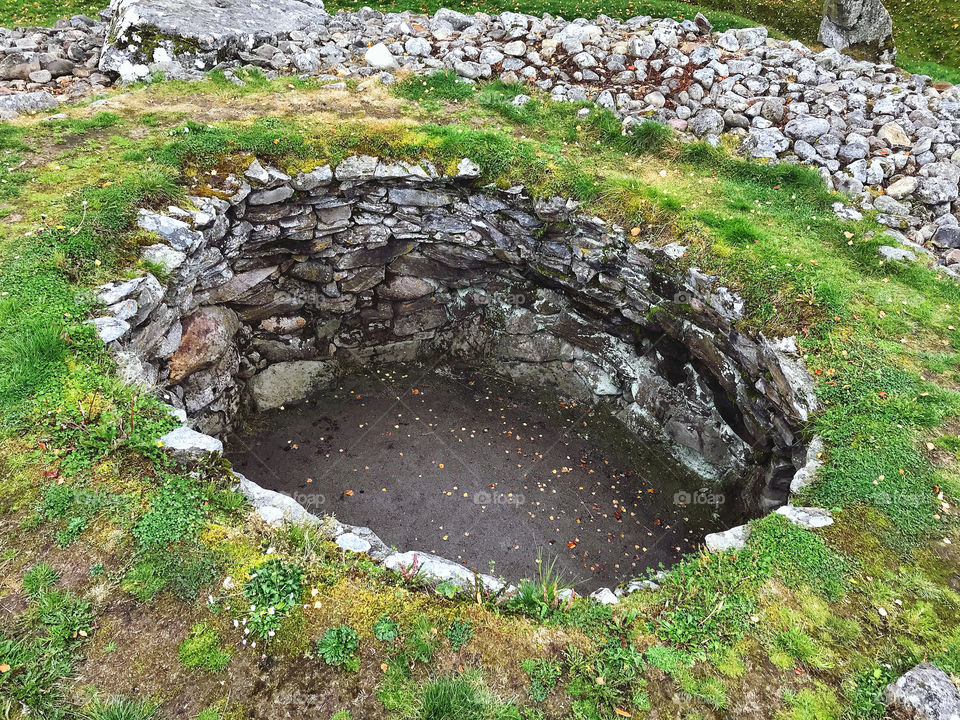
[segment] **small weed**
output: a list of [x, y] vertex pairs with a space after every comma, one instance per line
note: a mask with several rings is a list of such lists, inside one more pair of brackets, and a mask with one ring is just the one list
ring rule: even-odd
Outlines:
[[395, 641], [399, 633], [398, 623], [394, 621], [387, 616], [382, 616], [373, 624], [373, 633], [377, 640], [384, 642], [391, 643]]
[[465, 620], [453, 619], [446, 632], [447, 639], [449, 639], [454, 650], [459, 650], [469, 642], [474, 636], [471, 620]]
[[359, 645], [359, 636], [356, 630], [348, 625], [342, 625], [328, 629], [317, 643], [317, 651], [327, 664], [335, 666], [342, 666], [349, 670], [359, 670], [359, 659], [356, 655]]
[[147, 701], [136, 700], [123, 698], [116, 698], [106, 702], [94, 701], [83, 713], [83, 720], [149, 720], [155, 716], [158, 709], [157, 704]]
[[444, 677], [433, 681], [423, 689], [421, 710], [419, 714], [419, 720], [483, 720], [488, 705], [480, 695], [474, 683], [464, 677]]
[[528, 676], [530, 680], [528, 691], [531, 698], [536, 702], [543, 702], [555, 687], [561, 676], [562, 667], [560, 663], [550, 661], [543, 658], [521, 660], [521, 667]]
[[253, 633], [262, 638], [266, 638], [271, 630], [275, 630], [282, 618], [298, 603], [303, 590], [303, 572], [300, 567], [284, 562], [276, 557], [254, 569], [252, 576], [244, 586], [244, 595], [252, 606], [247, 625]]

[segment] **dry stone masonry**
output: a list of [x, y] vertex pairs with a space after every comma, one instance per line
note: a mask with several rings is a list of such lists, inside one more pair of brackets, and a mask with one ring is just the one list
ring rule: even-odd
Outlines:
[[[162, 438], [174, 454], [184, 458], [222, 449], [217, 438], [249, 413], [301, 401], [354, 368], [372, 363], [421, 362], [468, 365], [609, 408], [644, 442], [653, 443], [753, 515], [784, 505], [796, 478], [812, 474], [810, 452], [799, 432], [816, 405], [812, 384], [792, 341], [749, 336], [735, 329], [744, 309], [741, 300], [711, 277], [678, 262], [686, 249], [675, 244], [659, 247], [627, 238], [622, 229], [577, 211], [576, 203], [559, 198], [531, 199], [520, 186], [506, 190], [476, 186], [477, 167], [466, 158], [447, 176], [428, 162], [414, 164], [353, 155], [334, 168], [325, 165], [292, 177], [254, 160], [242, 176], [222, 177], [210, 195], [160, 214], [142, 210], [137, 223], [158, 240], [142, 248], [142, 257], [163, 268], [164, 284], [150, 274], [97, 289], [105, 311], [91, 322], [114, 353], [125, 380], [157, 391], [186, 425]], [[309, 516], [293, 501], [240, 478], [240, 486], [269, 523]], [[369, 530], [337, 525], [334, 535], [350, 549], [383, 545]], [[797, 509], [788, 515], [794, 522], [815, 528], [830, 521], [813, 509]]]

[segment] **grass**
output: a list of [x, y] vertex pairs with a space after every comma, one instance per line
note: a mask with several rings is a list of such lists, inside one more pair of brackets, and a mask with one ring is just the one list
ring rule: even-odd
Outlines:
[[178, 651], [178, 660], [188, 668], [194, 668], [210, 672], [215, 672], [223, 670], [229, 662], [231, 657], [230, 653], [221, 649], [219, 635], [215, 628], [206, 623], [197, 623], [191, 629], [189, 635], [180, 645]]
[[[663, 127], [647, 125], [624, 137], [610, 114], [583, 104], [553, 104], [537, 93], [522, 109], [508, 104], [518, 88], [491, 82], [464, 96], [443, 77], [430, 80], [434, 102], [420, 102], [420, 92], [377, 96], [365, 121], [317, 115], [194, 123], [156, 111], [163, 101], [225, 93], [216, 81], [188, 86], [172, 83], [132, 91], [112, 119], [20, 128], [5, 140], [30, 160], [39, 142], [64, 143], [63, 154], [28, 168], [16, 208], [29, 220], [5, 222], [0, 247], [0, 281], [6, 305], [0, 346], [49, 325], [64, 342], [58, 354], [9, 350], [6, 357], [29, 371], [2, 366], [0, 492], [14, 556], [1, 558], [21, 577], [28, 605], [0, 640], [0, 654], [14, 667], [37, 667], [37, 684], [27, 686], [23, 672], [0, 673], [0, 699], [42, 715], [59, 709], [80, 653], [103, 668], [96, 683], [106, 698], [124, 690], [116, 672], [165, 698], [179, 695], [158, 670], [183, 651], [198, 670], [218, 666], [224, 654], [264, 654], [264, 664], [231, 661], [232, 704], [254, 703], [246, 689], [261, 672], [272, 684], [292, 672], [309, 674], [331, 709], [346, 707], [357, 687], [376, 688], [355, 716], [390, 712], [406, 718], [476, 713], [481, 717], [614, 717], [616, 708], [636, 713], [682, 691], [695, 713], [736, 712], [744, 690], [759, 693], [779, 717], [876, 717], [880, 687], [924, 656], [956, 671], [958, 638], [941, 630], [960, 621], [960, 597], [950, 586], [957, 537], [954, 516], [938, 504], [937, 489], [952, 505], [959, 494], [955, 462], [958, 372], [957, 284], [920, 265], [883, 265], [875, 249], [886, 241], [872, 219], [842, 224], [829, 211], [834, 198], [806, 168], [754, 164], [705, 145], [681, 146]], [[824, 406], [810, 426], [829, 441], [825, 467], [803, 501], [835, 509], [837, 523], [819, 533], [802, 532], [776, 514], [754, 524], [747, 548], [737, 553], [689, 555], [659, 580], [660, 591], [635, 593], [614, 609], [583, 600], [560, 601], [565, 584], [542, 557], [541, 576], [522, 585], [517, 599], [504, 606], [462, 592], [449, 599], [426, 594], [359, 557], [350, 559], [312, 532], [296, 528], [273, 531], [244, 519], [217, 466], [175, 467], [150, 443], [164, 423], [156, 407], [110, 379], [110, 361], [84, 331], [85, 288], [137, 268], [131, 218], [137, 205], [171, 203], [213, 169], [226, 172], [248, 163], [251, 152], [292, 172], [360, 152], [407, 160], [428, 159], [449, 171], [466, 155], [481, 167], [483, 183], [526, 184], [535, 195], [566, 194], [648, 242], [687, 244], [687, 259], [743, 294], [747, 306], [739, 330], [797, 336]], [[260, 111], [279, 97], [317, 100], [320, 91], [267, 84], [245, 96]], [[157, 633], [139, 633], [133, 646], [98, 598], [109, 598]], [[77, 592], [60, 589], [58, 577], [74, 565], [84, 568]], [[174, 638], [165, 637], [157, 617], [190, 618]], [[123, 105], [143, 99], [152, 116], [147, 124]], [[790, 687], [793, 694], [769, 694], [769, 687]], [[198, 709], [225, 699], [206, 697]]]
[[106, 3], [101, 0], [68, 0], [64, 2], [57, 0], [0, 0], [0, 27], [29, 26], [50, 26], [57, 20], [79, 14], [85, 14], [95, 18], [98, 11], [106, 7]]

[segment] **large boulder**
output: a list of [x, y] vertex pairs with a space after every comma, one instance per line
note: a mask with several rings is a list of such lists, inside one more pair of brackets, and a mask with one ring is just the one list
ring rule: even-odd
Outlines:
[[299, 402], [305, 399], [331, 381], [336, 377], [337, 367], [333, 361], [315, 361], [304, 360], [274, 363], [250, 379], [249, 384], [251, 398], [258, 412], [278, 408], [286, 404]]
[[885, 688], [883, 698], [891, 717], [906, 720], [960, 720], [960, 693], [948, 675], [941, 670], [928, 663], [922, 663], [916, 666]]
[[881, 0], [824, 0], [824, 14], [819, 33], [819, 40], [828, 47], [865, 59], [884, 62], [893, 62], [896, 56], [892, 33], [892, 20]]
[[100, 61], [100, 70], [119, 74], [125, 79], [136, 78], [138, 68], [146, 68], [145, 63], [167, 61], [171, 58], [186, 60], [199, 69], [210, 69], [219, 61], [232, 57], [239, 51], [250, 51], [254, 46], [322, 22], [328, 17], [324, 10], [323, 0], [227, 0], [111, 0], [112, 19]]

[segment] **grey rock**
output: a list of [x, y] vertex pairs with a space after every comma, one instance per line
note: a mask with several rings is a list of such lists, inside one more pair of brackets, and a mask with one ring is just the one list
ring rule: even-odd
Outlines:
[[272, 0], [267, 4], [249, 0], [233, 0], [229, 2], [214, 0], [112, 0], [113, 17], [108, 29], [107, 41], [98, 66], [105, 72], [118, 72], [123, 62], [139, 63], [153, 61], [156, 57], [146, 57], [135, 41], [137, 37], [151, 36], [171, 39], [159, 47], [177, 56], [196, 57], [223, 55], [233, 51], [255, 47], [275, 37], [306, 29], [327, 19], [321, 0]]
[[295, 190], [302, 191], [311, 191], [328, 184], [333, 178], [333, 173], [330, 165], [325, 165], [308, 172], [299, 174], [293, 177], [291, 181], [291, 185]]
[[830, 125], [828, 121], [824, 119], [811, 116], [802, 116], [793, 119], [787, 123], [784, 129], [787, 136], [796, 139], [801, 139], [811, 143], [815, 142], [830, 131]]
[[718, 134], [722, 132], [725, 124], [723, 116], [716, 110], [711, 108], [707, 108], [702, 110], [691, 118], [688, 122], [688, 129], [700, 138], [710, 134]]
[[130, 324], [124, 320], [112, 316], [96, 318], [86, 322], [93, 325], [98, 335], [103, 342], [108, 344], [117, 340], [124, 336], [130, 329]]
[[0, 95], [0, 114], [6, 113], [7, 117], [12, 117], [18, 114], [48, 111], [58, 106], [58, 100], [52, 95], [44, 90], [35, 92], [15, 93], [7, 95]]
[[790, 145], [789, 139], [785, 137], [781, 131], [776, 128], [751, 130], [743, 142], [743, 146], [754, 158], [777, 158], [778, 154], [786, 151]]
[[610, 588], [604, 587], [592, 592], [589, 597], [604, 605], [615, 605], [619, 603], [619, 599], [615, 593]]
[[878, 247], [878, 252], [886, 261], [912, 261], [916, 259], [916, 255], [911, 251], [906, 249], [883, 245]]
[[746, 543], [750, 533], [750, 529], [748, 525], [740, 525], [721, 532], [713, 533], [706, 535], [704, 539], [707, 551], [717, 553], [733, 549], [740, 549], [746, 546]]
[[960, 720], [960, 692], [947, 674], [929, 663], [920, 663], [884, 689], [883, 698], [888, 710], [893, 717], [906, 718], [913, 720]]
[[163, 446], [176, 458], [182, 460], [190, 460], [197, 459], [207, 453], [222, 453], [223, 446], [221, 441], [213, 437], [196, 431], [186, 426], [181, 426], [163, 435], [159, 439]]
[[358, 553], [367, 553], [371, 548], [371, 543], [367, 540], [351, 532], [349, 532], [338, 536], [335, 541], [338, 546], [343, 549]]
[[502, 582], [488, 575], [472, 571], [462, 565], [428, 553], [412, 551], [393, 553], [385, 559], [384, 566], [391, 570], [405, 574], [417, 574], [433, 585], [446, 581], [451, 583], [464, 590], [473, 590], [478, 582], [486, 589], [496, 592], [504, 588]]
[[918, 184], [916, 194], [922, 201], [928, 204], [939, 204], [956, 200], [960, 196], [957, 183], [945, 178], [931, 177], [923, 177], [918, 179]]
[[191, 252], [197, 249], [203, 242], [203, 235], [199, 232], [192, 230], [188, 224], [180, 220], [141, 209], [137, 219], [138, 226], [145, 231], [155, 233], [165, 240], [176, 250], [182, 252]]
[[828, 47], [840, 51], [852, 49], [875, 60], [892, 63], [896, 55], [892, 34], [892, 20], [881, 0], [827, 0], [824, 6], [825, 15], [821, 23], [818, 40]]
[[335, 363], [328, 361], [316, 361], [304, 360], [275, 363], [253, 377], [248, 383], [252, 399], [258, 411], [263, 411], [278, 408], [286, 404], [292, 404], [302, 401], [331, 381], [336, 377], [337, 368]]
[[777, 509], [777, 513], [786, 517], [789, 521], [798, 526], [807, 529], [814, 529], [828, 526], [833, 524], [834, 520], [830, 512], [822, 508], [787, 505]]
[[388, 70], [398, 67], [396, 59], [384, 43], [377, 43], [368, 49], [364, 55], [364, 59], [369, 66], [383, 70]]

